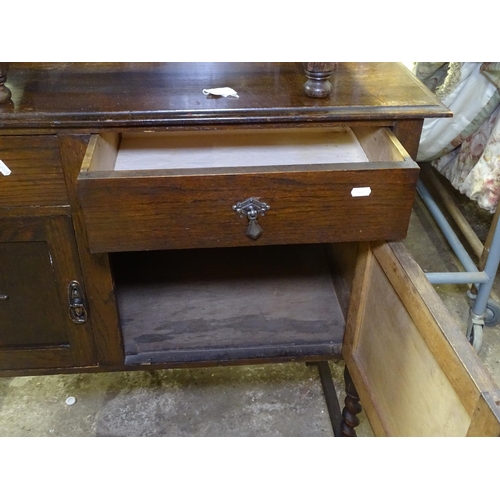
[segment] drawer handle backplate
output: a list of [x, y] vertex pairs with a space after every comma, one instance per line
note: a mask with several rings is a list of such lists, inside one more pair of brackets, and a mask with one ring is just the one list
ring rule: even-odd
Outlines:
[[241, 202], [236, 203], [232, 208], [242, 218], [246, 215], [249, 222], [246, 233], [249, 238], [256, 240], [260, 237], [263, 232], [262, 227], [258, 224], [257, 218], [259, 215], [264, 216], [266, 212], [271, 208], [267, 203], [261, 201], [257, 198], [249, 198]]
[[68, 286], [69, 315], [70, 318], [73, 323], [78, 324], [85, 323], [88, 319], [86, 306], [82, 290], [80, 284], [76, 281], [71, 281]]

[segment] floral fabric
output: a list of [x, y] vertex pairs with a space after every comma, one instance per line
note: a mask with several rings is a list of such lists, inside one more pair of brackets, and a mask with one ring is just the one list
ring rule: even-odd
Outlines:
[[495, 212], [500, 196], [500, 63], [416, 63], [414, 73], [454, 112], [453, 119], [438, 118], [425, 120], [417, 160], [429, 162], [452, 183], [454, 187], [487, 210]]

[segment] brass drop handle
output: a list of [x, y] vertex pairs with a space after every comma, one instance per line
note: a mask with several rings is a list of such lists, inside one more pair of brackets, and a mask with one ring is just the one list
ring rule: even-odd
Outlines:
[[257, 198], [249, 198], [241, 202], [236, 203], [232, 208], [242, 218], [246, 215], [249, 222], [246, 233], [249, 238], [256, 240], [260, 237], [263, 232], [262, 228], [257, 221], [257, 217], [260, 215], [264, 216], [266, 212], [271, 208], [267, 203], [261, 201]]
[[68, 286], [69, 315], [72, 322], [78, 324], [85, 323], [88, 317], [83, 294], [80, 284], [76, 281], [71, 281]]

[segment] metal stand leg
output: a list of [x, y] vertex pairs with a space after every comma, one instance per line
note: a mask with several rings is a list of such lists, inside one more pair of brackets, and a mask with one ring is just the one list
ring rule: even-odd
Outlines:
[[487, 282], [481, 283], [477, 288], [477, 295], [471, 308], [469, 322], [467, 332], [467, 337], [473, 345], [475, 349], [479, 351], [482, 345], [482, 332], [485, 322], [485, 317], [490, 295], [498, 268], [500, 260], [500, 229], [496, 227], [487, 259], [484, 266], [484, 272], [489, 278]]
[[426, 273], [427, 277], [432, 284], [457, 283], [471, 284], [473, 289], [477, 291], [477, 295], [467, 294], [474, 301], [470, 310], [466, 336], [470, 343], [474, 346], [475, 350], [479, 352], [482, 346], [482, 339], [486, 313], [488, 306], [494, 315], [500, 316], [500, 308], [488, 301], [500, 261], [500, 227], [495, 223], [499, 220], [496, 216], [492, 236], [488, 236], [488, 247], [481, 259], [481, 267], [485, 267], [480, 271], [474, 263], [440, 210], [420, 179], [417, 185], [417, 191], [449, 244], [464, 268], [466, 272], [444, 273]]
[[340, 437], [343, 435], [341, 429], [342, 415], [338, 398], [333, 382], [332, 375], [327, 361], [322, 361], [318, 362], [311, 362], [306, 364], [309, 366], [316, 366], [318, 370], [325, 400], [327, 407], [333, 431], [335, 437]]

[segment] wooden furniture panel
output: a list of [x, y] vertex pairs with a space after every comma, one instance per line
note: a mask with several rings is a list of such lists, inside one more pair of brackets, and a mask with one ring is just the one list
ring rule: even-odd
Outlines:
[[[87, 322], [76, 324], [70, 318], [70, 305], [75, 303], [69, 292], [70, 283], [76, 281], [81, 285], [81, 279], [70, 217], [57, 217], [0, 219], [0, 260], [2, 267], [0, 278], [0, 368], [5, 369], [54, 368], [95, 364], [92, 333]], [[83, 286], [81, 296], [87, 310]]]
[[10, 175], [0, 175], [0, 209], [8, 209], [21, 206], [27, 207], [42, 206], [65, 206], [69, 205], [59, 151], [57, 137], [52, 135], [49, 136], [18, 136], [0, 137], [0, 159], [11, 171]]
[[443, 304], [421, 270], [405, 250], [401, 243], [387, 244], [363, 244], [355, 274], [343, 350], [343, 355], [373, 429], [377, 435], [401, 436], [439, 436], [500, 435], [500, 392], [482, 365], [475, 351], [455, 325]]
[[[0, 178], [0, 263], [0, 368], [3, 374], [19, 374], [198, 366], [251, 362], [322, 361], [322, 382], [326, 382], [325, 360], [343, 355], [376, 435], [499, 435], [499, 391], [420, 270], [399, 243], [384, 244], [358, 243], [364, 241], [405, 238], [418, 172], [414, 161], [424, 118], [452, 115], [403, 65], [387, 63], [309, 63], [331, 72], [329, 96], [319, 100], [305, 95], [302, 63], [219, 63], [17, 64], [10, 65], [9, 82], [13, 98], [0, 109], [0, 157], [13, 172]], [[335, 150], [311, 154], [303, 138], [316, 140], [338, 128], [352, 131], [358, 146], [353, 157], [341, 159]], [[248, 221], [233, 210], [233, 205], [251, 196], [271, 205], [265, 217], [258, 218], [264, 232], [256, 241], [246, 237]], [[67, 284], [78, 281], [88, 302], [88, 321], [76, 325], [70, 320]], [[360, 409], [353, 383], [347, 375], [345, 425], [353, 427]], [[205, 97], [202, 89], [229, 85], [238, 92], [239, 99]], [[128, 166], [122, 160], [133, 141], [147, 156], [134, 156]], [[150, 156], [160, 150], [160, 163]]]
[[72, 219], [77, 243], [79, 261], [85, 281], [86, 292], [90, 298], [90, 309], [89, 320], [94, 333], [96, 356], [99, 362], [99, 366], [122, 366], [124, 358], [123, 345], [114, 293], [113, 278], [110, 269], [108, 254], [93, 254], [89, 250], [82, 210], [76, 193], [77, 187], [77, 179], [90, 137], [90, 135], [74, 134], [62, 134], [58, 136], [63, 166], [71, 204]]
[[53, 315], [53, 310], [46, 304], [60, 305], [60, 300], [46, 242], [38, 241], [31, 242], [18, 242], [0, 243], [0, 253], [3, 271], [1, 287], [6, 293], [2, 295], [2, 314], [0, 318], [0, 328], [2, 332], [0, 340], [0, 348], [31, 346], [55, 345], [68, 346], [68, 340], [64, 330], [62, 315]]
[[[406, 234], [419, 169], [409, 157], [389, 130], [361, 128], [343, 131], [300, 129], [275, 132], [269, 131], [219, 132], [158, 136], [157, 141], [167, 146], [150, 145], [151, 134], [143, 134], [144, 156], [136, 155], [135, 170], [119, 170], [115, 168], [121, 153], [117, 136], [94, 137], [90, 142], [78, 181], [78, 194], [84, 215], [91, 252], [104, 252], [182, 248], [311, 243], [370, 240], [380, 237], [391, 239], [403, 238]], [[257, 219], [264, 232], [255, 242], [246, 236], [248, 220], [237, 216], [232, 207], [248, 198], [256, 198], [270, 205], [270, 211]], [[342, 150], [348, 132], [352, 135], [355, 150], [349, 148], [335, 161], [336, 150]], [[262, 150], [262, 154], [243, 154], [247, 149]], [[356, 195], [360, 189], [368, 191], [361, 196]], [[207, 161], [216, 167], [210, 169], [205, 165]], [[302, 163], [286, 164], [286, 159]], [[318, 152], [315, 147], [332, 149]], [[290, 154], [290, 148], [297, 148], [297, 153]], [[307, 149], [314, 142], [310, 155]]]
[[[241, 125], [257, 124], [314, 123], [358, 120], [362, 121], [385, 120], [391, 122], [407, 119], [418, 119], [435, 116], [451, 116], [451, 112], [440, 103], [431, 92], [400, 63], [337, 63], [331, 77], [332, 91], [326, 99], [309, 98], [302, 89], [306, 79], [302, 63], [257, 63], [219, 62], [192, 63], [174, 62], [170, 63], [11, 63], [8, 78], [12, 92], [13, 110], [3, 113], [0, 128], [7, 131], [19, 129], [70, 129], [74, 130], [103, 129], [114, 127], [161, 127]], [[203, 95], [202, 89], [229, 86], [238, 91], [239, 99], [218, 99]]]
[[296, 357], [340, 357], [344, 328], [344, 319], [332, 280], [332, 274], [326, 247], [319, 245], [289, 245], [253, 248], [201, 249], [177, 251], [120, 253], [113, 255], [113, 269], [127, 364], [177, 363], [186, 362], [256, 360], [261, 358], [290, 359]]

